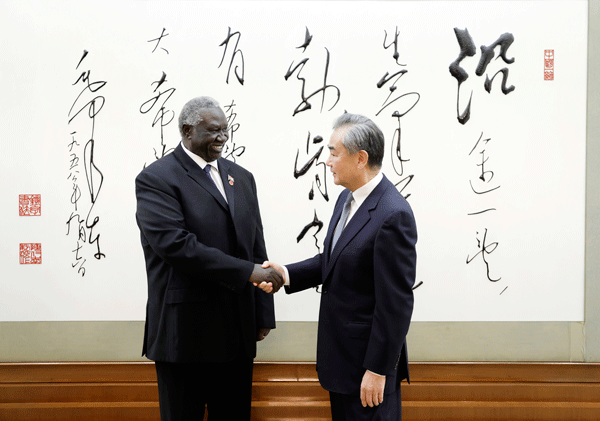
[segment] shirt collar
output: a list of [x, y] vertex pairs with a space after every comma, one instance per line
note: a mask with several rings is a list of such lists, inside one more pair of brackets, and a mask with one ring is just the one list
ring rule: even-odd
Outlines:
[[183, 149], [190, 158], [202, 169], [208, 164], [209, 164], [218, 171], [219, 170], [218, 166], [218, 162], [217, 160], [211, 161], [213, 162], [208, 162], [198, 155], [195, 154], [187, 149], [185, 145], [181, 141], [181, 145]]
[[356, 202], [356, 207], [358, 208], [377, 186], [381, 181], [383, 179], [383, 175], [381, 171], [367, 183], [354, 191], [352, 194], [355, 202]]

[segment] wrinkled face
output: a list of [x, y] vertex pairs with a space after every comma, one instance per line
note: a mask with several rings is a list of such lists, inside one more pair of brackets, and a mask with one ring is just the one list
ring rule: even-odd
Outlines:
[[359, 154], [357, 153], [350, 155], [342, 142], [343, 137], [347, 129], [343, 127], [332, 133], [328, 146], [330, 154], [325, 164], [330, 167], [335, 184], [340, 185], [354, 191], [358, 172], [358, 164]]
[[220, 157], [225, 143], [227, 142], [229, 135], [227, 130], [228, 124], [225, 114], [220, 108], [205, 108], [200, 113], [202, 120], [195, 126], [184, 126], [184, 145], [192, 152], [201, 157], [208, 162], [212, 162]]

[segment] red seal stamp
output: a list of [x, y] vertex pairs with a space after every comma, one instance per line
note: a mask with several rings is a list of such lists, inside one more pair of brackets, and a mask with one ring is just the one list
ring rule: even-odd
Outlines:
[[19, 216], [41, 216], [41, 194], [23, 194], [19, 196]]
[[554, 80], [554, 50], [545, 50], [544, 53], [544, 80], [550, 80], [548, 81]]
[[20, 260], [20, 264], [42, 264], [42, 254], [41, 243], [21, 243], [19, 253]]

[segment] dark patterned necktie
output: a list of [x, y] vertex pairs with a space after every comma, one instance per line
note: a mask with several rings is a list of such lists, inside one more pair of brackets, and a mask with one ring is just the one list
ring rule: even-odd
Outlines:
[[215, 182], [210, 173], [211, 171], [211, 165], [209, 164], [207, 164], [203, 169], [205, 173], [211, 182], [216, 188], [217, 186]]

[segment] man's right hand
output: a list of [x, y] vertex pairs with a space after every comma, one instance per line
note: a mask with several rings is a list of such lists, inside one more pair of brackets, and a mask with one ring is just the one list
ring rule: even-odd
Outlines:
[[263, 283], [268, 284], [272, 284], [272, 293], [276, 292], [283, 286], [284, 282], [284, 278], [280, 272], [271, 267], [267, 268], [263, 268], [260, 264], [256, 264], [249, 280], [256, 287]]

